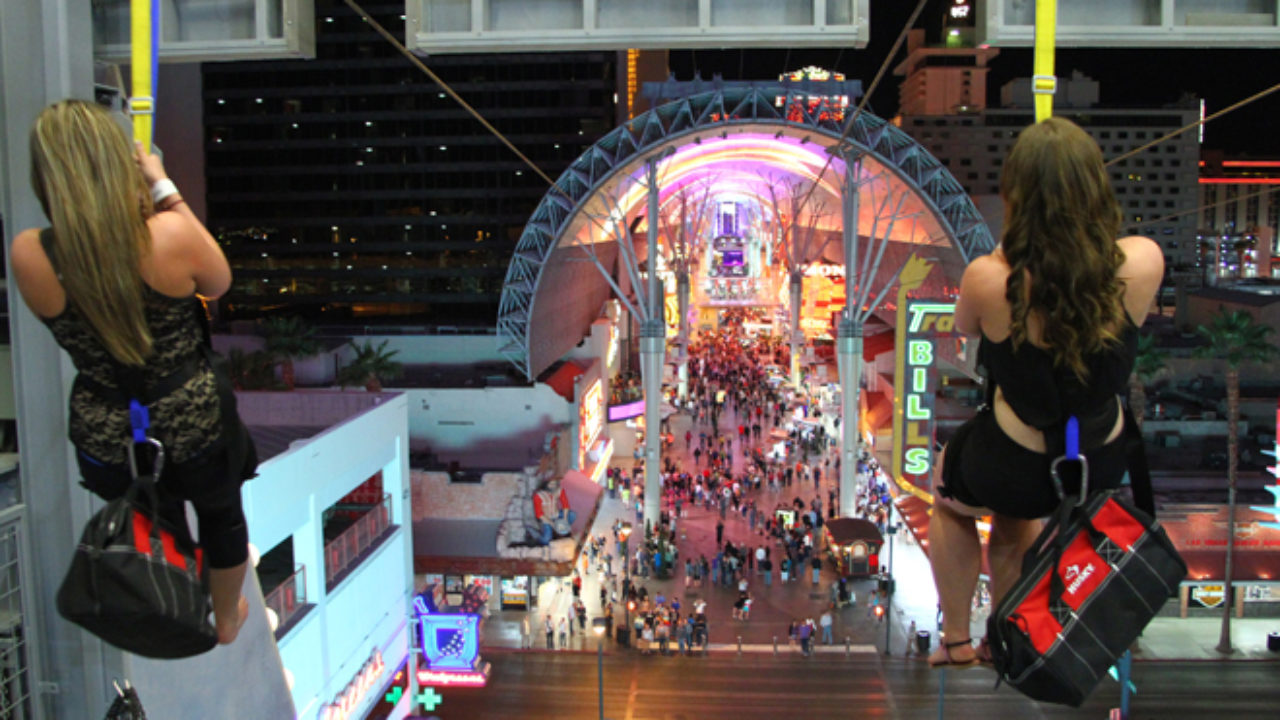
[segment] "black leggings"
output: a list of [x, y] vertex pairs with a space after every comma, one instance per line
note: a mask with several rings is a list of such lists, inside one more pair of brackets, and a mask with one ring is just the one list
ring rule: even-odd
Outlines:
[[[937, 488], [940, 495], [974, 507], [983, 507], [1005, 516], [1034, 520], [1050, 515], [1061, 503], [1051, 480], [1050, 467], [1054, 458], [1023, 447], [1008, 437], [998, 425], [993, 412], [986, 408], [960, 427], [946, 447], [943, 471], [943, 485]], [[1126, 437], [1124, 433], [1104, 446], [1081, 450], [1088, 462], [1090, 492], [1121, 487], [1127, 468]], [[1071, 493], [1079, 490], [1080, 480], [1077, 463], [1064, 463], [1060, 468], [1065, 492]]]
[[[180, 464], [166, 462], [158, 485], [160, 506], [158, 513], [171, 527], [178, 538], [192, 541], [186, 517], [184, 501], [192, 502], [197, 516], [200, 542], [211, 568], [221, 569], [234, 567], [244, 562], [248, 555], [248, 532], [241, 502], [240, 488], [243, 481], [231, 481], [227, 466], [229, 454], [224, 443], [218, 441], [215, 445]], [[82, 485], [105, 500], [113, 500], [124, 495], [133, 482], [128, 466], [107, 465], [77, 450], [76, 455], [82, 477]], [[251, 440], [244, 467], [237, 477], [251, 476], [258, 463]]]

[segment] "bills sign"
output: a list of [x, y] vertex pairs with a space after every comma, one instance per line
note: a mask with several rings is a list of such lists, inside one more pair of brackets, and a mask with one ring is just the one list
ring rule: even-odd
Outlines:
[[903, 486], [908, 485], [925, 494], [931, 489], [931, 475], [934, 462], [935, 412], [935, 397], [938, 387], [937, 357], [940, 343], [949, 343], [954, 332], [954, 303], [935, 300], [908, 299], [899, 306], [895, 371], [893, 475]]

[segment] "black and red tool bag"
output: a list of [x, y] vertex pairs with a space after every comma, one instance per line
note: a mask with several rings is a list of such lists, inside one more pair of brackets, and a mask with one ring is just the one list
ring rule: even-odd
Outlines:
[[[1082, 703], [1178, 588], [1188, 569], [1160, 524], [1116, 489], [1088, 494], [1087, 465], [1068, 429], [1067, 451], [1059, 461], [1080, 462], [1082, 481], [1078, 494], [1063, 494], [1062, 503], [1024, 557], [1022, 575], [988, 620], [988, 639], [999, 678], [1033, 699], [1075, 706]], [[1055, 486], [1061, 488], [1057, 460], [1053, 470]], [[1148, 477], [1136, 478], [1131, 462], [1131, 482], [1150, 482]], [[1135, 496], [1146, 497], [1147, 490], [1135, 486]]]
[[132, 653], [153, 658], [179, 658], [202, 654], [217, 644], [216, 630], [208, 620], [212, 607], [208, 592], [206, 569], [201, 549], [175, 534], [155, 510], [159, 507], [155, 481], [163, 464], [163, 450], [158, 441], [146, 439], [158, 449], [153, 473], [138, 475], [125, 495], [109, 502], [89, 520], [76, 547], [70, 567], [57, 594], [58, 613], [112, 645]]

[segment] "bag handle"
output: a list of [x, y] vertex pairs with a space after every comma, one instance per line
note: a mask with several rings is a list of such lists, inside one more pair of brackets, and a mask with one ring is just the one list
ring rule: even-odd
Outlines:
[[[126, 502], [131, 506], [137, 508], [139, 495], [143, 494], [153, 520], [151, 524], [150, 538], [158, 541], [160, 534], [160, 524], [157, 520], [159, 516], [159, 499], [156, 481], [159, 477], [164, 466], [165, 454], [163, 443], [147, 435], [142, 442], [132, 443], [127, 453], [130, 470], [133, 481], [125, 494]], [[139, 474], [137, 454], [142, 446], [152, 446], [155, 450], [151, 473]]]

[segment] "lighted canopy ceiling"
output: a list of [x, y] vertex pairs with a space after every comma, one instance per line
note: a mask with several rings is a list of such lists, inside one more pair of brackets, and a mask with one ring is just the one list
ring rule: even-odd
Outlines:
[[[883, 237], [894, 217], [882, 275], [890, 275], [911, 252], [932, 257], [941, 268], [939, 285], [956, 285], [967, 260], [994, 247], [989, 230], [958, 182], [935, 158], [899, 129], [870, 114], [859, 114], [841, 149], [831, 155], [843, 131], [839, 119], [779, 87], [726, 88], [666, 103], [615, 129], [581, 155], [559, 179], [534, 212], [513, 254], [502, 296], [498, 324], [500, 349], [530, 380], [578, 343], [609, 289], [588, 256], [595, 251], [602, 267], [614, 267], [608, 248], [633, 237], [618, 237], [617, 228], [644, 228], [648, 188], [643, 183], [646, 161], [658, 157], [660, 202], [669, 203], [690, 184], [711, 182], [714, 195], [753, 198], [766, 207], [767, 185], [820, 180], [804, 210], [821, 230], [840, 236], [841, 198], [846, 155], [860, 162], [858, 234]], [[843, 254], [837, 243], [825, 251], [826, 259], [839, 261]]]
[[[817, 183], [798, 223], [806, 227], [811, 220], [820, 231], [841, 232], [841, 187], [847, 163], [839, 157], [829, 158], [827, 150], [835, 140], [792, 128], [781, 130], [775, 127], [742, 125], [723, 135], [716, 133], [668, 141], [675, 152], [660, 162], [658, 180], [661, 205], [678, 202], [680, 194], [691, 186], [696, 194], [709, 182], [713, 197], [751, 198], [767, 212], [772, 201], [769, 186], [785, 195], [787, 185], [797, 183], [806, 188]], [[929, 209], [926, 200], [892, 168], [872, 154], [862, 157], [859, 177], [865, 183], [859, 217], [860, 232], [865, 236], [880, 217], [879, 236], [883, 236], [890, 213], [900, 218], [917, 218], [917, 222], [894, 223], [892, 241], [950, 246], [952, 239]], [[613, 227], [597, 219], [615, 212], [623, 215], [627, 222], [639, 218], [638, 231], [646, 229], [647, 186], [644, 182], [645, 153], [601, 183], [560, 233], [560, 246], [614, 240]], [[838, 250], [829, 256], [840, 258]]]

